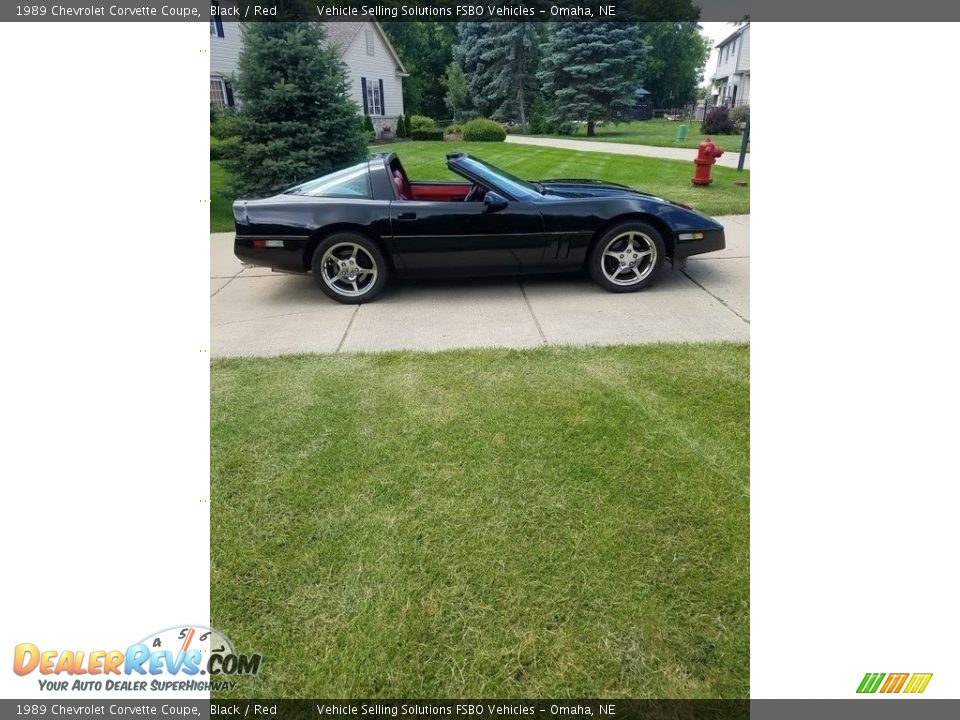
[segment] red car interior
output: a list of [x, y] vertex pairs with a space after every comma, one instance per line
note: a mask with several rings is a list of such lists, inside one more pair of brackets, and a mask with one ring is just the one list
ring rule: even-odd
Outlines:
[[470, 183], [451, 183], [447, 184], [435, 183], [418, 183], [414, 182], [409, 184], [413, 199], [423, 201], [463, 201], [470, 189]]
[[393, 172], [393, 181], [399, 200], [409, 200], [413, 199], [410, 184], [402, 170], [396, 169]]
[[430, 182], [410, 182], [398, 159], [395, 158], [391, 163], [392, 176], [398, 199], [403, 200], [433, 201], [446, 202], [462, 202], [470, 192], [471, 183], [465, 182], [440, 183]]

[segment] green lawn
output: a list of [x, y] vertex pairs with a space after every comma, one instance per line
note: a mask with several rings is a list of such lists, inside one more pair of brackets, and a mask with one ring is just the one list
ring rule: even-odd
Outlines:
[[[585, 127], [573, 135], [542, 135], [538, 137], [552, 137], [603, 142], [615, 142], [666, 147], [695, 148], [706, 136], [700, 132], [700, 121], [669, 121], [660, 119], [601, 125], [596, 127], [596, 134], [594, 138], [587, 137]], [[739, 153], [742, 135], [738, 133], [731, 135], [720, 134], [708, 136], [728, 152]], [[685, 140], [678, 142], [676, 138], [679, 125], [685, 125], [687, 129]]]
[[210, 161], [211, 195], [210, 220], [211, 232], [232, 232], [235, 228], [232, 207], [233, 198], [231, 193], [227, 191], [229, 176], [221, 161]]
[[211, 619], [242, 651], [263, 653], [260, 676], [239, 682], [235, 697], [746, 697], [749, 689], [749, 347], [744, 345], [690, 345], [401, 353], [214, 360], [211, 373]]
[[[498, 143], [430, 142], [404, 142], [370, 147], [371, 152], [397, 152], [412, 179], [461, 179], [446, 168], [445, 153], [464, 150], [525, 179], [570, 178], [596, 178], [623, 184], [690, 205], [709, 215], [742, 214], [749, 213], [749, 186], [737, 186], [735, 182], [749, 182], [750, 172], [737, 173], [733, 168], [713, 167], [714, 184], [704, 187], [693, 186], [690, 181], [694, 170], [694, 163], [651, 158]], [[231, 207], [232, 199], [225, 189], [228, 177], [220, 161], [211, 161], [211, 232], [228, 232], [234, 229]]]
[[396, 151], [412, 179], [453, 179], [459, 177], [446, 168], [445, 153], [463, 150], [525, 179], [534, 180], [553, 178], [595, 178], [622, 184], [690, 205], [709, 215], [749, 214], [749, 187], [733, 185], [735, 181], [749, 182], [750, 172], [737, 173], [735, 169], [715, 166], [713, 170], [714, 184], [703, 187], [693, 186], [691, 180], [694, 170], [693, 161], [687, 162], [632, 156], [502, 143], [430, 142], [407, 142], [390, 145], [381, 145], [370, 149], [382, 152]]

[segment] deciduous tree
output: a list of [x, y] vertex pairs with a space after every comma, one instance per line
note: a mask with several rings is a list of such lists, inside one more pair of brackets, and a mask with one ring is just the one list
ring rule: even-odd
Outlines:
[[642, 83], [644, 88], [651, 93], [656, 107], [662, 108], [683, 106], [694, 101], [697, 95], [697, 87], [703, 78], [704, 66], [709, 56], [711, 43], [700, 32], [700, 26], [694, 22], [641, 23], [641, 34], [649, 48]]
[[447, 90], [445, 101], [447, 107], [452, 114], [455, 122], [459, 122], [462, 112], [466, 105], [468, 91], [466, 78], [462, 70], [458, 64], [454, 62], [448, 65], [444, 79]]

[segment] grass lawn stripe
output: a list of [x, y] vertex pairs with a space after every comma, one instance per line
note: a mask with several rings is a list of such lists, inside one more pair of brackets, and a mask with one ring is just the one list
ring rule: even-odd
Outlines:
[[265, 654], [261, 675], [237, 688], [237, 696], [286, 697], [746, 697], [749, 688], [748, 437], [748, 346], [727, 344], [400, 353], [215, 360], [212, 365], [212, 621], [239, 645]]

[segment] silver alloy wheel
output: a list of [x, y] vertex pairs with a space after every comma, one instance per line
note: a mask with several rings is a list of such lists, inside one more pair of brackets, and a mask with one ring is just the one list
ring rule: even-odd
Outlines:
[[606, 279], [619, 286], [631, 286], [644, 280], [652, 273], [657, 261], [657, 248], [652, 238], [640, 231], [630, 230], [616, 236], [606, 244], [601, 259], [601, 268]]
[[377, 263], [371, 254], [361, 245], [350, 242], [344, 242], [332, 246], [324, 253], [320, 264], [322, 277], [325, 283], [338, 294], [351, 297], [357, 297], [366, 293], [376, 282], [378, 275]]

